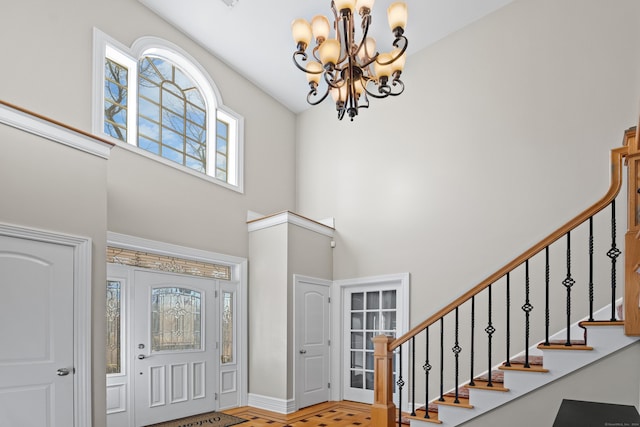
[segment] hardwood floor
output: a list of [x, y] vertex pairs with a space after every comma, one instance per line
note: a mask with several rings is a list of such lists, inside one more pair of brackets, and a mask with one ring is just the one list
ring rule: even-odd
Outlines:
[[241, 407], [223, 411], [228, 414], [249, 420], [237, 426], [240, 427], [323, 427], [327, 426], [336, 427], [356, 426], [365, 427], [371, 427], [370, 410], [370, 405], [347, 401], [328, 402], [312, 406], [290, 414], [281, 414], [250, 407]]

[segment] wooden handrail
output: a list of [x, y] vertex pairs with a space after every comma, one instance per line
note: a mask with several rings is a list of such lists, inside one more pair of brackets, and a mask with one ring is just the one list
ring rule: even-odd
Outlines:
[[468, 291], [400, 337], [389, 343], [388, 350], [392, 351], [452, 311], [470, 299], [541, 251], [593, 216], [608, 206], [617, 197], [622, 185], [622, 172], [623, 160], [629, 152], [629, 147], [624, 146], [611, 150], [610, 158], [611, 164], [611, 182], [608, 191], [600, 200], [533, 246]]

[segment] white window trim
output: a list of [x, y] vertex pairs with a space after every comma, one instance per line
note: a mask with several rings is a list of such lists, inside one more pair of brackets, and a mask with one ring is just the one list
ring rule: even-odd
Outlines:
[[[93, 80], [92, 127], [93, 133], [113, 142], [118, 146], [129, 150], [145, 157], [240, 193], [244, 193], [244, 118], [224, 105], [219, 90], [207, 72], [197, 61], [181, 48], [163, 39], [149, 36], [139, 38], [129, 48], [94, 27], [93, 64], [94, 71]], [[137, 99], [137, 59], [145, 55], [157, 56], [176, 64], [199, 86], [203, 93], [208, 114], [207, 129], [216, 129], [216, 121], [218, 117], [229, 122], [229, 160], [227, 173], [229, 183], [215, 178], [215, 162], [207, 162], [209, 166], [213, 166], [213, 175], [207, 175], [137, 147], [137, 102], [130, 103], [127, 118], [127, 142], [125, 143], [104, 133], [104, 74], [105, 60], [107, 56], [136, 71], [128, 73], [129, 99]], [[215, 153], [215, 132], [207, 132], [207, 153]]]

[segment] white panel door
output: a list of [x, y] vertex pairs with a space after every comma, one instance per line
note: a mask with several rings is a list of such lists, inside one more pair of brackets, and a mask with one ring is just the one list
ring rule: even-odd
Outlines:
[[74, 406], [73, 317], [74, 251], [72, 247], [5, 236], [0, 236], [0, 420], [1, 426], [22, 427], [46, 426], [51, 427], [70, 427], [74, 425]]
[[134, 356], [135, 421], [137, 427], [215, 410], [217, 356], [216, 343], [216, 327], [215, 280], [209, 279], [156, 272], [136, 271], [134, 281], [134, 332], [132, 352]]
[[295, 286], [295, 307], [296, 365], [296, 404], [299, 409], [329, 400], [330, 362], [330, 308], [329, 303], [330, 287], [310, 281], [297, 279]]

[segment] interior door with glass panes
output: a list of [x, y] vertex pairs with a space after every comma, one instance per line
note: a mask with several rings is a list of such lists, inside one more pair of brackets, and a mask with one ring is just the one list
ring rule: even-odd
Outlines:
[[372, 337], [382, 334], [396, 337], [397, 301], [397, 291], [393, 289], [373, 287], [346, 289], [344, 304], [345, 317], [344, 322], [345, 326], [344, 346], [346, 350], [344, 363], [343, 396], [345, 400], [351, 400], [366, 403], [373, 404], [374, 374], [374, 351]]
[[197, 277], [147, 271], [136, 271], [134, 281], [134, 328], [133, 337], [135, 412], [135, 426], [144, 426], [168, 420], [176, 419], [217, 409], [215, 398], [217, 379], [217, 353], [215, 340], [217, 324], [217, 307], [215, 301], [215, 280]]

